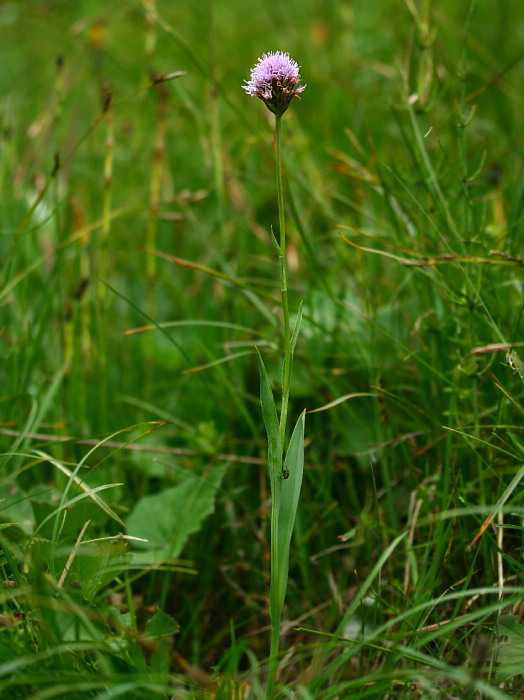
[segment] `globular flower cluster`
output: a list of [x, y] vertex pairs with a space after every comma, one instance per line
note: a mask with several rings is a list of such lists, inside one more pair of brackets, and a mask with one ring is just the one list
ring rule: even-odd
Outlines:
[[289, 106], [291, 99], [296, 98], [305, 90], [306, 86], [300, 84], [301, 77], [299, 73], [300, 67], [287, 53], [277, 51], [263, 54], [251, 71], [250, 80], [245, 82], [246, 84], [242, 86], [248, 95], [259, 98], [265, 103], [266, 107], [278, 117], [282, 116]]

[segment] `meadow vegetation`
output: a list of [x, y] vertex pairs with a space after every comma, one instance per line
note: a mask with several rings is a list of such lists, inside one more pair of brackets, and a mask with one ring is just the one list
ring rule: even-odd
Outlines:
[[273, 115], [240, 89], [256, 59], [265, 51], [290, 51], [308, 87], [282, 120], [290, 324], [304, 302], [290, 390], [288, 434], [305, 408], [305, 470], [291, 547], [277, 681], [268, 695], [285, 698], [509, 698], [524, 693], [523, 488], [524, 343], [523, 338], [523, 136], [524, 18], [521, 1], [357, 0], [171, 3], [166, 0], [1, 2], [2, 58], [0, 65], [0, 335], [0, 688], [2, 698], [265, 698], [269, 655], [270, 501], [266, 436], [260, 404], [257, 350], [263, 359], [278, 404], [281, 393], [282, 314], [278, 262], [270, 235], [278, 232]]

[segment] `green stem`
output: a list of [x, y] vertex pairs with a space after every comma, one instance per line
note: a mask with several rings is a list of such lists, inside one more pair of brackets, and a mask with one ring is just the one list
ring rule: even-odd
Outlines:
[[278, 668], [278, 656], [280, 632], [280, 620], [272, 622], [270, 654], [269, 665], [268, 678], [266, 690], [266, 696], [267, 700], [273, 700], [274, 694], [274, 689], [276, 681], [276, 676]]
[[276, 172], [279, 219], [279, 231], [280, 237], [278, 251], [279, 255], [281, 291], [284, 327], [284, 358], [282, 378], [282, 401], [280, 419], [280, 434], [282, 445], [284, 444], [286, 429], [291, 371], [291, 338], [289, 316], [287, 281], [286, 240], [282, 170], [282, 118], [276, 115]]
[[[281, 444], [284, 448], [287, 420], [292, 358], [287, 282], [286, 240], [282, 168], [282, 128], [281, 117], [276, 116], [276, 174], [279, 220], [279, 242], [274, 241], [279, 257], [280, 280], [283, 315], [283, 346], [284, 354], [282, 374], [282, 399], [279, 423], [279, 431]], [[278, 569], [279, 556], [277, 539], [278, 515], [280, 504], [280, 493], [277, 483], [280, 477], [274, 473], [271, 477], [272, 497], [271, 530], [271, 586], [276, 585], [276, 580], [279, 574]], [[277, 615], [273, 609], [271, 620], [271, 637], [269, 666], [266, 696], [269, 700], [273, 700], [278, 668], [279, 643], [281, 624], [281, 605]]]
[[[281, 622], [281, 614], [276, 615], [272, 603], [270, 602], [271, 629], [270, 648], [270, 653], [267, 686], [266, 687], [266, 696], [267, 700], [273, 700], [279, 661], [278, 657]], [[271, 476], [272, 501], [271, 512], [271, 568], [270, 601], [272, 601], [273, 588], [276, 584], [276, 579], [278, 575], [278, 562], [277, 539], [278, 517], [278, 491], [276, 483], [278, 476]]]

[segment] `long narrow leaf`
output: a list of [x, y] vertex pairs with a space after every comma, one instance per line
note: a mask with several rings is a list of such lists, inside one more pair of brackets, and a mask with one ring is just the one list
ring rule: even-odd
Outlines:
[[398, 545], [407, 535], [407, 530], [396, 537], [383, 552], [364, 581], [360, 586], [357, 594], [345, 614], [342, 622], [340, 626], [342, 630], [361, 604], [363, 599], [384, 565]]
[[498, 500], [492, 512], [484, 522], [475, 536], [467, 546], [466, 550], [470, 550], [478, 541], [489, 526], [497, 514], [503, 507], [524, 477], [524, 464], [519, 470]]
[[277, 519], [277, 529], [274, 535], [276, 543], [276, 570], [272, 582], [270, 597], [270, 604], [272, 620], [276, 614], [280, 618], [287, 588], [290, 546], [300, 495], [303, 475], [304, 453], [304, 437], [305, 411], [303, 411], [296, 424], [291, 438], [286, 456], [284, 467], [285, 472], [288, 477], [280, 480], [279, 497], [280, 502]]
[[[268, 442], [268, 463], [271, 482], [272, 493], [275, 485], [275, 483], [280, 477], [282, 465], [282, 445], [280, 437], [279, 424], [273, 394], [268, 376], [260, 353], [257, 348], [260, 376], [260, 393], [263, 418], [267, 434]], [[275, 498], [274, 492], [272, 497]]]

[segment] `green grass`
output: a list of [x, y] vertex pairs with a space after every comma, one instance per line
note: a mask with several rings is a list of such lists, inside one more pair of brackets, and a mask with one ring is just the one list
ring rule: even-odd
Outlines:
[[[268, 50], [287, 50], [299, 63], [307, 89], [282, 121], [290, 326], [304, 301], [290, 389], [286, 441], [306, 408], [303, 484], [292, 538], [275, 696], [295, 698], [509, 698], [524, 692], [523, 461], [522, 413], [524, 409], [522, 99], [524, 18], [519, 0], [500, 3], [415, 0], [334, 2], [184, 3], [124, 1], [26, 2], [0, 4], [4, 56], [0, 66], [0, 277], [0, 689], [4, 698], [265, 698], [270, 647], [270, 485], [257, 356], [260, 352], [280, 412], [282, 320], [278, 259], [270, 237], [278, 225], [273, 116], [239, 88], [259, 55]], [[161, 83], [154, 76], [185, 73]]]

